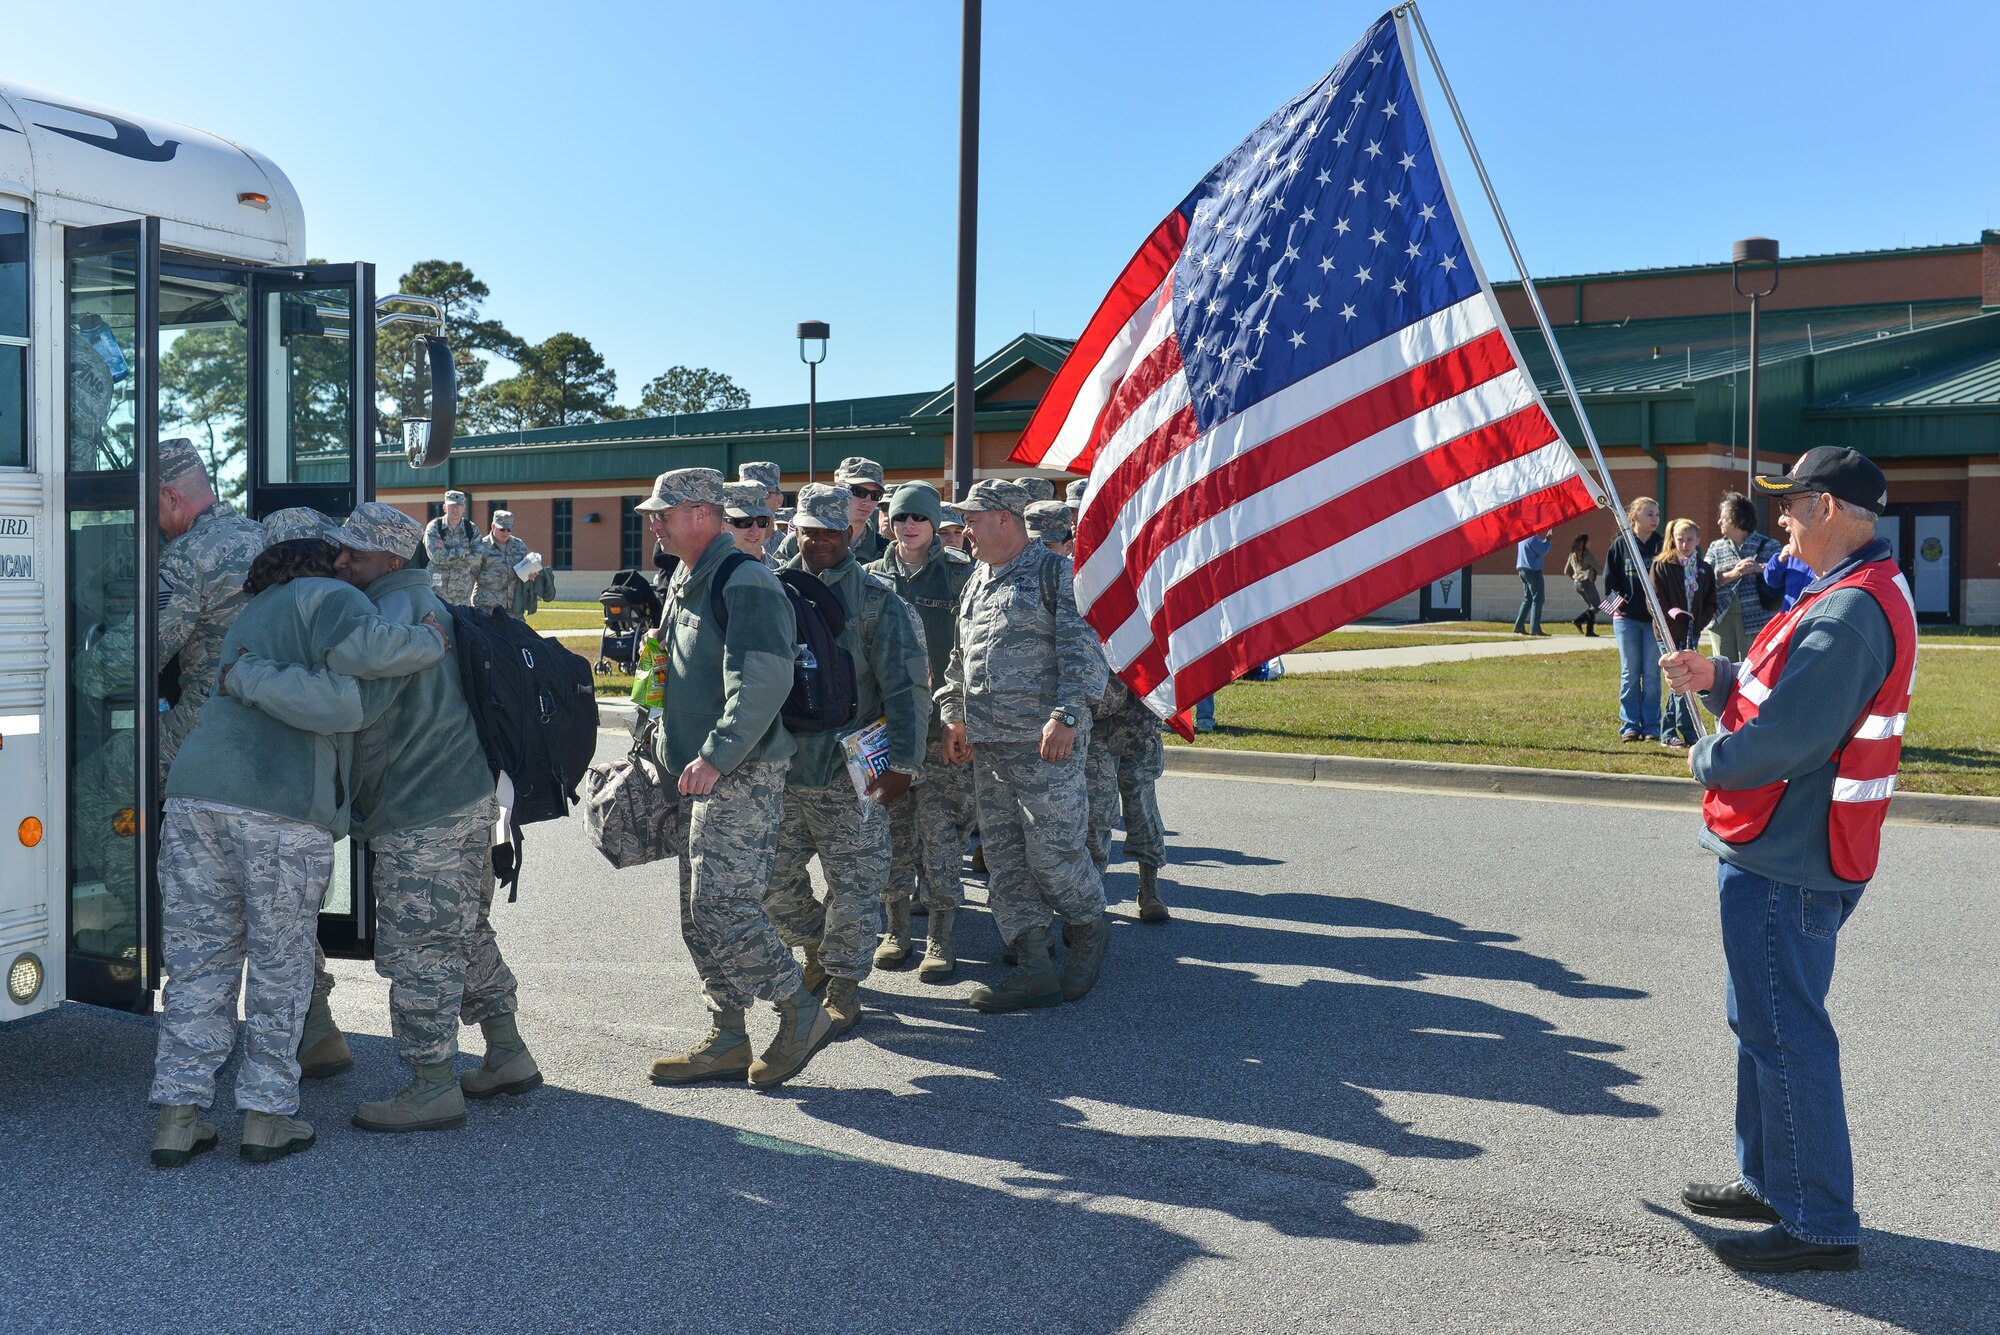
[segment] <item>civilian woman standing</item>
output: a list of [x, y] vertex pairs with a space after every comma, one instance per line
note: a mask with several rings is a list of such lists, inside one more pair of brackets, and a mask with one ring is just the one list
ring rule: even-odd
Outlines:
[[1624, 538], [1614, 539], [1604, 567], [1605, 591], [1623, 599], [1612, 617], [1620, 664], [1619, 711], [1622, 741], [1658, 738], [1660, 717], [1660, 676], [1657, 666], [1658, 654], [1643, 582], [1650, 577], [1648, 566], [1663, 546], [1659, 531], [1661, 512], [1657, 500], [1639, 496], [1627, 506], [1627, 518], [1640, 550], [1636, 564]]
[[[1679, 517], [1668, 526], [1668, 539], [1651, 564], [1655, 590], [1674, 638], [1668, 652], [1697, 647], [1702, 630], [1716, 614], [1717, 580], [1714, 568], [1700, 556], [1700, 532], [1694, 521]], [[1664, 744], [1679, 747], [1691, 746], [1696, 738], [1688, 700], [1678, 695], [1667, 701], [1662, 738]]]
[[1565, 575], [1572, 580], [1575, 590], [1584, 603], [1585, 610], [1572, 619], [1572, 623], [1586, 636], [1595, 637], [1595, 615], [1602, 598], [1598, 590], [1597, 581], [1600, 575], [1600, 566], [1589, 549], [1589, 535], [1580, 531], [1574, 538], [1564, 569]]

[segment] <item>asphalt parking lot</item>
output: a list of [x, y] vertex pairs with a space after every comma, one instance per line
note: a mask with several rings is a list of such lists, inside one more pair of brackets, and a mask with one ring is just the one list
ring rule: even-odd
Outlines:
[[523, 984], [521, 1027], [549, 1078], [542, 1091], [475, 1106], [463, 1132], [374, 1138], [346, 1126], [351, 1105], [399, 1085], [382, 983], [364, 964], [341, 964], [334, 1008], [352, 1036], [358, 1070], [305, 1091], [321, 1143], [307, 1155], [258, 1169], [235, 1160], [236, 1117], [222, 1116], [223, 1150], [170, 1173], [148, 1167], [151, 1021], [74, 1007], [0, 1031], [0, 1176], [8, 1211], [0, 1257], [0, 1326], [21, 1330], [838, 1330], [1207, 1331], [1992, 1329], [2000, 1282], [2000, 1075], [1994, 832], [1891, 827], [1881, 874], [1844, 934], [1833, 1003], [1844, 1040], [1866, 1258], [1859, 1274], [1741, 1278], [1708, 1257], [1717, 1228], [1678, 1209], [1683, 1181], [1730, 1176], [1733, 1058], [1722, 1012], [1712, 864], [1694, 847], [1692, 817], [1662, 810], [1178, 777], [1162, 783], [1175, 923], [1139, 926], [1128, 863], [1107, 884], [1123, 907], [1098, 991], [1061, 1009], [987, 1018], [964, 1007], [971, 982], [998, 975], [998, 942], [982, 910], [965, 915], [960, 979], [934, 988], [903, 972], [870, 980], [864, 1023], [782, 1091], [653, 1089], [645, 1066], [705, 1031], [665, 866], [612, 872], [573, 826], [532, 829], [520, 902], [499, 909], [500, 939]]

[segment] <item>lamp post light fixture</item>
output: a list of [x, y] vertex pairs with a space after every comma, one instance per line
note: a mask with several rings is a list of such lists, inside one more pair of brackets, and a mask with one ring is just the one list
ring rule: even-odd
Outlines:
[[[1750, 304], [1747, 443], [1747, 476], [1746, 493], [1755, 496], [1754, 483], [1757, 473], [1759, 334], [1759, 301], [1777, 290], [1780, 278], [1780, 260], [1779, 243], [1771, 238], [1753, 237], [1737, 241], [1733, 246], [1731, 268], [1733, 289], [1738, 296], [1747, 298]], [[1744, 266], [1760, 269], [1768, 265], [1769, 287], [1746, 292], [1741, 284]]]
[[[809, 366], [808, 439], [808, 482], [816, 481], [816, 366], [825, 359], [830, 331], [830, 325], [824, 321], [804, 321], [797, 324], [801, 361]], [[809, 344], [816, 344], [816, 349], [809, 351]]]

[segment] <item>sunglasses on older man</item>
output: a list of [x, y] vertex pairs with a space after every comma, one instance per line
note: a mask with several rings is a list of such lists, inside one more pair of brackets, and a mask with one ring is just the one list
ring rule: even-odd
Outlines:
[[1774, 498], [1774, 507], [1779, 515], [1789, 515], [1796, 504], [1801, 501], [1808, 501], [1816, 505], [1818, 498], [1826, 493], [1815, 491], [1800, 491]]
[[760, 528], [767, 528], [771, 526], [772, 520], [767, 517], [755, 517], [741, 518], [731, 517], [727, 521], [731, 527], [739, 529]]

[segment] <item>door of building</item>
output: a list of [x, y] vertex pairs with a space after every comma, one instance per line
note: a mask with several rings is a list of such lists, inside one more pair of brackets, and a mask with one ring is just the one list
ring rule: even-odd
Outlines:
[[1890, 544], [1892, 554], [1911, 589], [1918, 622], [1930, 624], [1956, 623], [1961, 619], [1960, 598], [1959, 504], [1934, 502], [1893, 505], [1877, 521], [1877, 534]]

